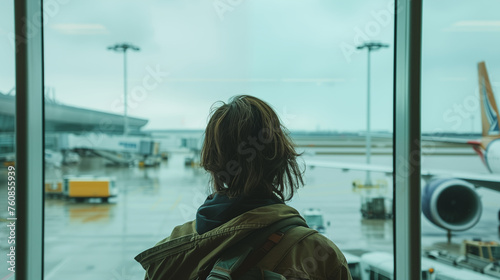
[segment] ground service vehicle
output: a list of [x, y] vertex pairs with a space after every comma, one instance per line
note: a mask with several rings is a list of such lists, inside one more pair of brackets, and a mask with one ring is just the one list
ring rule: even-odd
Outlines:
[[347, 252], [343, 252], [344, 255], [348, 263], [348, 266], [351, 274], [352, 280], [364, 280], [361, 278], [360, 257], [357, 256], [349, 253]]
[[[352, 254], [348, 252], [344, 252], [353, 280], [394, 280], [394, 267], [393, 263], [394, 259], [392, 254], [384, 252], [368, 252], [364, 253], [359, 256]], [[437, 261], [426, 258], [422, 258], [421, 265], [421, 280], [493, 280], [499, 278], [490, 276], [464, 268], [451, 266]]]
[[457, 264], [461, 266], [493, 276], [500, 278], [500, 244], [496, 242], [492, 242], [476, 240], [464, 240], [462, 244], [461, 249], [462, 256], [457, 259]]
[[[388, 253], [382, 252], [370, 252], [362, 255], [360, 262], [361, 280], [394, 280], [394, 260], [393, 255]], [[422, 258], [421, 280], [434, 280], [433, 274], [435, 270], [433, 266], [426, 260]]]
[[82, 201], [87, 198], [101, 198], [101, 202], [108, 202], [109, 198], [117, 196], [118, 192], [114, 178], [110, 177], [86, 176], [66, 176], [63, 180], [63, 195], [69, 198], [73, 198], [78, 201]]
[[[305, 219], [308, 226], [312, 229], [316, 230], [320, 233], [322, 234], [326, 234], [326, 229], [324, 221], [323, 215], [320, 209], [315, 209], [311, 208], [309, 209], [304, 211], [304, 219]], [[329, 225], [329, 221], [327, 224]]]
[[59, 196], [63, 195], [63, 191], [62, 182], [58, 181], [46, 181], [45, 184], [45, 195], [47, 196], [51, 196], [56, 197], [54, 196]]
[[370, 185], [366, 185], [360, 180], [356, 180], [352, 182], [353, 186], [353, 191], [359, 193], [361, 198], [361, 207], [360, 211], [363, 219], [392, 219], [393, 216], [392, 211], [392, 197], [387, 196], [388, 190], [388, 186], [386, 180], [377, 180], [376, 184]]
[[463, 271], [473, 271], [495, 277], [495, 279], [500, 279], [500, 245], [496, 242], [492, 242], [476, 240], [464, 240], [461, 246], [460, 255], [450, 253], [444, 250], [429, 250], [424, 253], [428, 258], [436, 260], [454, 267], [463, 268]]

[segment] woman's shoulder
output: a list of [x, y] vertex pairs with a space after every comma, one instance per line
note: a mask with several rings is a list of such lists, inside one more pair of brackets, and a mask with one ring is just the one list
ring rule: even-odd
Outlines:
[[346, 264], [347, 262], [344, 255], [334, 242], [328, 238], [324, 235], [314, 230], [308, 229], [307, 230], [315, 232], [310, 234], [296, 244], [297, 253], [301, 254], [301, 250], [307, 253], [312, 256], [318, 261], [326, 260], [331, 261], [339, 265]]
[[333, 274], [341, 280], [347, 279], [351, 279], [348, 270], [347, 262], [343, 254], [334, 242], [329, 239], [325, 236], [312, 229], [301, 227], [297, 227], [286, 233], [290, 241], [281, 248], [279, 252], [275, 252], [277, 255], [282, 254], [281, 256], [275, 256], [278, 260], [274, 268], [270, 267], [268, 268], [287, 277], [295, 277], [301, 279], [329, 279]]
[[159, 245], [178, 238], [196, 233], [195, 226], [195, 221], [190, 221], [180, 225], [176, 226], [172, 231], [170, 235], [157, 243], [155, 246]]

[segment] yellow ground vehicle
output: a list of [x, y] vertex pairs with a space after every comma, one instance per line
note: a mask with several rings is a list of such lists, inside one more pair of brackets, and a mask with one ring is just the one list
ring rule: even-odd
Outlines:
[[481, 260], [488, 262], [494, 262], [500, 260], [500, 244], [496, 242], [492, 241], [468, 240], [464, 240], [462, 244], [461, 250], [463, 255], [470, 257], [474, 257]]
[[459, 265], [493, 276], [500, 278], [500, 244], [496, 242], [492, 241], [468, 240], [464, 240], [462, 244], [461, 249], [462, 257], [459, 258], [457, 262]]
[[108, 198], [117, 196], [118, 192], [114, 178], [110, 177], [86, 176], [66, 176], [63, 180], [63, 194], [68, 198], [74, 198], [78, 201], [82, 201], [87, 198], [100, 198], [104, 202], [108, 202]]
[[45, 184], [45, 195], [50, 196], [59, 196], [63, 195], [63, 191], [62, 182], [52, 181], [46, 181]]

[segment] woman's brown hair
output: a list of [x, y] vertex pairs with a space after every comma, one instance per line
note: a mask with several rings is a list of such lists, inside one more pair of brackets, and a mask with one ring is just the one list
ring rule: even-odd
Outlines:
[[206, 128], [202, 150], [200, 165], [211, 174], [211, 181], [214, 191], [232, 197], [243, 195], [252, 195], [264, 197], [270, 197], [274, 194], [280, 197], [283, 201], [290, 200], [297, 189], [303, 185], [302, 173], [296, 160], [299, 155], [296, 151], [286, 129], [281, 123], [276, 113], [267, 103], [255, 97], [246, 95], [239, 95], [231, 98], [227, 104], [222, 102], [221, 106], [212, 108], [211, 116]]

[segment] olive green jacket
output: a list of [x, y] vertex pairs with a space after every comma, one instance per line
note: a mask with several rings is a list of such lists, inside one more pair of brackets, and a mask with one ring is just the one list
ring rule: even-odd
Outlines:
[[[145, 279], [153, 280], [164, 279], [187, 280], [196, 279], [198, 271], [208, 268], [211, 262], [225, 249], [234, 244], [255, 230], [265, 227], [282, 219], [300, 215], [295, 209], [284, 204], [275, 204], [254, 209], [234, 218], [226, 223], [201, 235], [196, 232], [194, 221], [175, 227], [171, 235], [158, 243], [154, 247], [143, 252], [134, 258], [143, 266], [146, 271]], [[294, 227], [286, 232], [283, 238], [256, 266], [262, 269], [277, 272], [289, 279], [332, 280], [352, 280], [345, 257], [334, 243], [316, 231], [305, 227]]]

